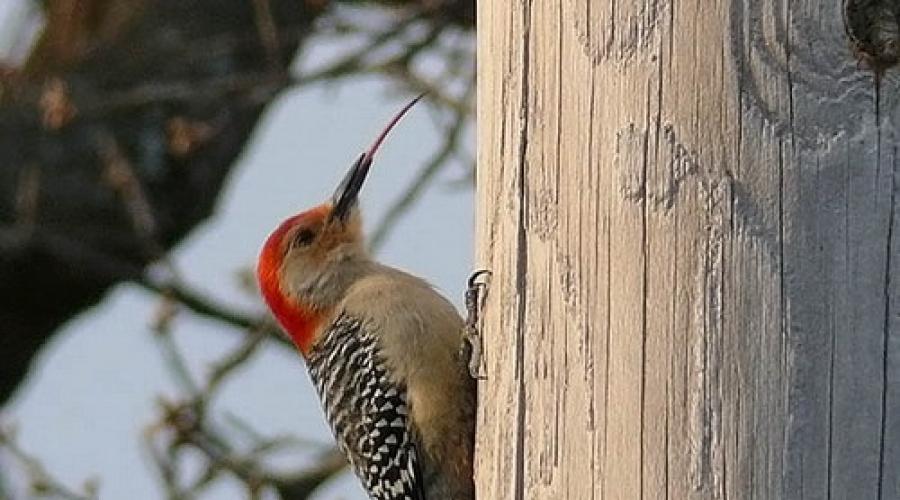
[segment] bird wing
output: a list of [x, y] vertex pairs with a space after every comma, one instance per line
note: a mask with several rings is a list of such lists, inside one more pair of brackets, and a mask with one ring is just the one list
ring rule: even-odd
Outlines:
[[309, 353], [308, 366], [311, 377], [316, 386], [327, 417], [340, 447], [371, 497], [376, 500], [425, 500], [419, 453], [416, 447], [409, 417], [406, 388], [392, 381], [378, 353], [377, 338], [367, 330], [363, 321], [346, 314], [340, 314], [333, 322], [317, 344]]

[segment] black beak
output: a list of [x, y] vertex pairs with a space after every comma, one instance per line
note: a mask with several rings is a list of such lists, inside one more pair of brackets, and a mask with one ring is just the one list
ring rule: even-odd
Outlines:
[[400, 120], [425, 94], [421, 94], [406, 105], [395, 115], [382, 131], [369, 149], [358, 157], [339, 185], [332, 198], [333, 207], [329, 220], [335, 220], [346, 223], [353, 208], [356, 204], [359, 194], [367, 176], [375, 154], [390, 131]]

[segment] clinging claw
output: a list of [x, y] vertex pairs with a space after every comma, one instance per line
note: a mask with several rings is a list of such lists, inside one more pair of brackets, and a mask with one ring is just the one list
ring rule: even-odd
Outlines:
[[469, 278], [465, 295], [465, 303], [467, 314], [464, 335], [466, 344], [463, 348], [468, 350], [470, 376], [475, 379], [482, 380], [486, 378], [482, 370], [482, 355], [483, 347], [481, 335], [481, 313], [487, 293], [492, 272], [485, 269], [475, 271]]

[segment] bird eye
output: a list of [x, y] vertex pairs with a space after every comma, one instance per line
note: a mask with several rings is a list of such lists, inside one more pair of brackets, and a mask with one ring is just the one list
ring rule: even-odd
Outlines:
[[305, 228], [298, 231], [293, 240], [293, 245], [301, 247], [310, 245], [315, 238], [316, 234], [312, 229]]

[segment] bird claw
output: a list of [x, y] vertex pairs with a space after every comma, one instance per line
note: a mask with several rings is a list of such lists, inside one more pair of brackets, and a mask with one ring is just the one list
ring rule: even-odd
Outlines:
[[477, 380], [483, 380], [487, 378], [483, 373], [482, 355], [483, 349], [482, 338], [480, 334], [481, 316], [488, 290], [492, 272], [485, 269], [475, 271], [469, 278], [465, 295], [465, 304], [467, 315], [464, 332], [464, 350], [468, 350], [468, 368], [470, 376]]

